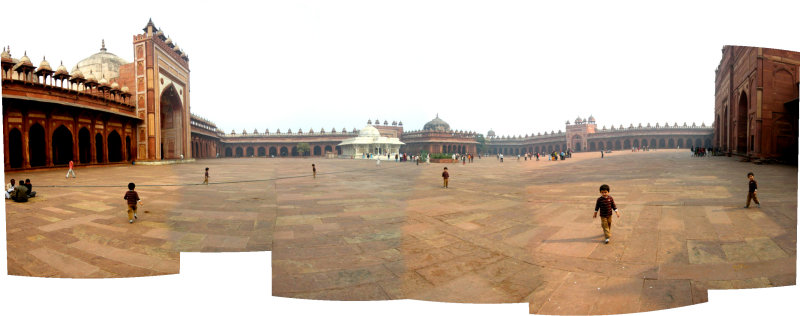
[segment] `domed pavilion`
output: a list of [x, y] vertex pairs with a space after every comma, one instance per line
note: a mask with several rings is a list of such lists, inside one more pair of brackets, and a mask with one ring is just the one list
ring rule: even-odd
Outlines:
[[359, 158], [357, 159], [366, 158], [367, 154], [371, 154], [378, 159], [387, 159], [387, 155], [393, 156], [400, 153], [400, 147], [405, 144], [397, 138], [381, 136], [380, 131], [376, 128], [369, 124], [359, 131], [357, 137], [346, 139], [338, 145], [341, 149], [341, 154], [346, 157]]

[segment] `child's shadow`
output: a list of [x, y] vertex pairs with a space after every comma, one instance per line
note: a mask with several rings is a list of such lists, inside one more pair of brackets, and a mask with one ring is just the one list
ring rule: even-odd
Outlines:
[[554, 239], [548, 239], [541, 242], [544, 243], [574, 243], [579, 242], [588, 243], [592, 243], [601, 241], [603, 239], [604, 235], [600, 234], [598, 235], [579, 238]]

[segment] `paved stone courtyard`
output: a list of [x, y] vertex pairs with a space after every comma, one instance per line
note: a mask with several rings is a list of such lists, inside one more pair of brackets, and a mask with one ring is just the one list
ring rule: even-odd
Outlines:
[[[565, 161], [498, 161], [493, 157], [470, 164], [450, 164], [450, 189], [441, 189], [441, 164], [421, 165], [388, 163], [325, 161], [318, 162], [318, 179], [296, 178], [277, 182], [278, 207], [273, 247], [273, 294], [277, 296], [337, 300], [376, 300], [409, 298], [435, 301], [492, 303], [529, 301], [533, 314], [602, 314], [647, 311], [688, 305], [707, 301], [707, 289], [732, 289], [790, 285], [795, 283], [797, 167], [744, 163], [728, 157], [692, 158], [687, 150], [661, 150], [654, 152], [615, 152], [600, 160], [599, 153], [579, 153]], [[607, 182], [622, 212], [622, 218], [614, 218], [612, 243], [604, 245], [599, 220], [591, 218], [599, 186]], [[747, 187], [746, 172], [753, 170], [757, 177], [762, 208], [743, 209]], [[292, 174], [295, 168], [279, 169], [278, 174]]]
[[[497, 161], [494, 157], [478, 159], [472, 164], [421, 164], [331, 159], [278, 159], [250, 158], [202, 160], [194, 163], [159, 166], [123, 165], [77, 169], [78, 179], [63, 180], [65, 169], [6, 173], [6, 179], [30, 178], [39, 196], [24, 204], [6, 202], [9, 274], [60, 277], [123, 277], [178, 273], [179, 251], [273, 251], [273, 294], [277, 296], [335, 300], [377, 300], [406, 298], [452, 302], [530, 302], [530, 312], [546, 314], [600, 314], [635, 312], [682, 306], [707, 301], [706, 290], [794, 285], [796, 276], [797, 174], [796, 166], [756, 165], [725, 157], [691, 158], [687, 150], [661, 150], [653, 152], [613, 152], [601, 160], [598, 153], [578, 153], [566, 161]], [[623, 217], [614, 217], [612, 243], [603, 245], [599, 220], [591, 217], [601, 183], [608, 183]], [[128, 225], [123, 197], [128, 182], [135, 182], [144, 203], [138, 222]], [[748, 171], [755, 171], [762, 208], [744, 209]], [[442, 166], [450, 167], [450, 189], [440, 188]], [[209, 166], [212, 185], [200, 185], [204, 168]], [[311, 179], [311, 163], [317, 163], [317, 179]]]

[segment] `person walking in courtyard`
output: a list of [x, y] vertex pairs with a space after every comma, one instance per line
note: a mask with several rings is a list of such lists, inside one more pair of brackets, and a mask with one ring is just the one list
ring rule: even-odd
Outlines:
[[608, 243], [611, 236], [612, 211], [616, 213], [618, 218], [620, 217], [619, 213], [613, 198], [609, 195], [610, 187], [606, 184], [602, 184], [599, 189], [601, 196], [597, 199], [593, 218], [597, 217], [599, 210], [601, 219], [601, 224], [605, 238], [604, 243]]
[[757, 207], [760, 208], [760, 203], [757, 197], [757, 182], [754, 178], [754, 173], [750, 171], [747, 175], [749, 180], [749, 190], [746, 204], [745, 208], [749, 208], [751, 200], [755, 202]]
[[443, 186], [444, 188], [448, 188], [449, 175], [448, 168], [446, 167], [444, 167], [442, 175], [443, 179]]
[[312, 164], [312, 171], [313, 179], [317, 178], [316, 177], [316, 169], [315, 164]]
[[209, 173], [209, 169], [207, 166], [205, 169], [205, 172], [203, 184], [208, 185]]
[[73, 169], [74, 165], [74, 163], [71, 159], [69, 162], [69, 169], [66, 175], [65, 174], [65, 179], [68, 179], [69, 175], [72, 174], [73, 178], [77, 178], [76, 177], [75, 173]]
[[135, 185], [134, 183], [129, 183], [128, 185], [129, 191], [125, 192], [124, 198], [127, 202], [128, 207], [127, 211], [129, 223], [133, 223], [134, 219], [138, 219], [137, 212], [136, 214], [137, 208], [137, 201], [140, 205], [144, 205], [143, 204], [136, 191], [134, 191]]

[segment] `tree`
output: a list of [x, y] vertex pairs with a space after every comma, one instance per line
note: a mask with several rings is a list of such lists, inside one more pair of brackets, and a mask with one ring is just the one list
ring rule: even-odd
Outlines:
[[297, 144], [297, 151], [300, 156], [304, 156], [306, 153], [310, 152], [310, 145], [307, 143], [303, 142]]
[[478, 143], [476, 147], [477, 147], [478, 154], [484, 153], [486, 148], [486, 141], [483, 135], [481, 134], [477, 134], [476, 136], [476, 140]]

